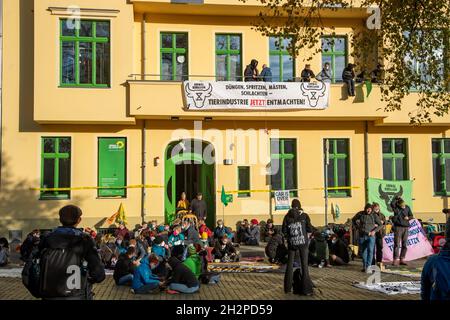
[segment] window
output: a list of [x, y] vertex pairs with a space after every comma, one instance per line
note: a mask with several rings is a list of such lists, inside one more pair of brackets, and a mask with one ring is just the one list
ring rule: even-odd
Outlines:
[[233, 34], [216, 34], [216, 81], [242, 81], [242, 61], [241, 50], [242, 44], [241, 35]]
[[126, 186], [126, 162], [127, 142], [126, 138], [98, 138], [98, 186], [101, 187], [98, 191], [98, 197], [126, 197], [126, 189], [121, 187]]
[[180, 81], [184, 81], [188, 79], [188, 33], [161, 33], [161, 44], [160, 48], [161, 54], [161, 80], [169, 81], [171, 80]]
[[297, 196], [297, 167], [296, 163], [297, 159], [296, 152], [296, 139], [271, 139], [271, 180], [272, 190], [290, 190], [291, 196]]
[[397, 180], [408, 180], [407, 150], [407, 139], [383, 139], [382, 142], [383, 164], [383, 179], [396, 181]]
[[[350, 187], [350, 172], [349, 149], [349, 139], [328, 139], [329, 143], [329, 153], [328, 176], [328, 187], [331, 188], [346, 187]], [[330, 196], [339, 197], [344, 197], [351, 196], [350, 189], [339, 189], [335, 190], [329, 190], [328, 192]], [[325, 139], [324, 151], [326, 154], [326, 141]]]
[[287, 39], [275, 37], [269, 37], [269, 46], [270, 66], [272, 73], [274, 81], [293, 81], [295, 76], [295, 62], [292, 56], [287, 50], [291, 42], [291, 39]]
[[[43, 137], [41, 140], [41, 188], [49, 189], [70, 188], [71, 182], [71, 137]], [[70, 191], [41, 191], [41, 199], [70, 199]]]
[[[238, 168], [238, 191], [241, 191], [250, 190], [250, 167], [248, 166], [241, 166], [239, 167]], [[252, 193], [248, 192], [239, 192], [237, 197], [250, 197]]]
[[435, 195], [448, 196], [450, 195], [450, 139], [432, 139], [432, 151], [433, 171], [434, 191]]
[[322, 66], [327, 62], [329, 62], [331, 67], [332, 73], [332, 83], [342, 82], [342, 73], [347, 64], [347, 37], [324, 37], [321, 39], [322, 47]]

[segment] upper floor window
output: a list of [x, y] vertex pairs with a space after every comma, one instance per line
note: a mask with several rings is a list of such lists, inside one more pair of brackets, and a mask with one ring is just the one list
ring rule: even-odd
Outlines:
[[331, 37], [327, 36], [321, 38], [322, 52], [322, 67], [326, 62], [330, 63], [331, 68], [332, 72], [332, 83], [342, 82], [342, 73], [347, 64], [347, 37]]
[[450, 139], [432, 139], [432, 153], [433, 169], [434, 193], [437, 195], [450, 196]]
[[161, 80], [169, 81], [171, 80], [180, 81], [184, 81], [188, 79], [188, 33], [171, 33], [163, 32], [161, 35], [161, 43], [160, 47], [161, 55]]
[[[329, 143], [329, 150], [328, 158], [329, 156], [328, 171], [328, 188], [335, 188], [328, 191], [329, 195], [332, 197], [346, 197], [351, 195], [350, 188], [350, 164], [349, 143], [349, 139], [328, 139]], [[326, 154], [326, 139], [324, 142], [324, 150]]]
[[295, 62], [292, 56], [288, 51], [288, 48], [292, 40], [288, 38], [269, 37], [269, 46], [270, 66], [272, 73], [273, 77], [273, 81], [293, 81], [295, 74]]
[[241, 35], [237, 34], [216, 34], [216, 81], [242, 81], [242, 39]]
[[382, 139], [383, 165], [383, 179], [396, 181], [397, 180], [408, 180], [407, 151], [407, 139]]
[[110, 21], [81, 20], [78, 29], [71, 20], [63, 19], [60, 22], [60, 58], [61, 62], [60, 73], [60, 86], [93, 87], [110, 87]]

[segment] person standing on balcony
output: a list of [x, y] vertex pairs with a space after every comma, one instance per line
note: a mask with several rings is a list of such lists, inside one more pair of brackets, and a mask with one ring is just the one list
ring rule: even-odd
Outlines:
[[265, 82], [272, 82], [272, 72], [270, 68], [265, 64], [262, 66], [262, 70], [260, 75], [260, 79]]
[[314, 73], [311, 69], [311, 68], [310, 64], [306, 64], [304, 69], [301, 73], [302, 82], [310, 82], [312, 78], [315, 78], [315, 74]]
[[355, 78], [354, 65], [350, 63], [349, 63], [346, 68], [344, 68], [342, 75], [343, 82], [346, 83], [347, 87], [348, 96], [350, 96], [354, 97], [355, 95]]
[[244, 72], [244, 81], [249, 82], [254, 81], [258, 81], [259, 79], [259, 72], [257, 68], [258, 64], [258, 61], [254, 59], [253, 59], [249, 65], [248, 64]]
[[322, 82], [327, 83], [331, 83], [332, 81], [332, 72], [331, 67], [329, 62], [326, 62], [323, 67], [322, 71], [316, 76], [316, 79]]

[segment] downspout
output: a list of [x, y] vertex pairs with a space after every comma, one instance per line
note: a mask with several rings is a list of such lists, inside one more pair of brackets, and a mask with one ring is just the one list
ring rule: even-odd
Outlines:
[[[147, 161], [146, 146], [146, 120], [143, 120], [143, 123], [141, 133], [141, 150], [142, 154], [141, 173], [141, 180], [142, 184], [141, 193], [141, 213], [142, 223], [144, 223], [146, 218], [146, 186], [147, 182], [146, 177], [146, 165]], [[146, 33], [147, 33], [146, 18], [147, 14], [144, 12], [142, 23], [142, 68], [142, 75], [141, 80], [145, 80], [146, 68], [146, 58], [147, 54], [146, 47]]]
[[2, 155], [3, 151], [2, 147], [3, 131], [3, 126], [2, 115], [3, 117], [2, 108], [2, 91], [3, 69], [3, 0], [0, 0], [0, 187], [1, 185], [1, 181], [3, 165], [2, 160], [3, 160]]
[[368, 134], [369, 122], [365, 120], [364, 142], [364, 158], [365, 178], [365, 202], [368, 203], [368, 189], [369, 169], [369, 153], [368, 138]]
[[143, 15], [141, 26], [142, 40], [141, 38], [142, 44], [141, 53], [142, 57], [141, 74], [142, 72], [141, 79], [141, 80], [145, 80], [147, 71], [146, 65], [147, 59], [147, 51], [146, 46], [147, 40], [146, 42], [147, 34], [147, 26], [146, 22], [147, 18], [147, 14], [145, 12]]

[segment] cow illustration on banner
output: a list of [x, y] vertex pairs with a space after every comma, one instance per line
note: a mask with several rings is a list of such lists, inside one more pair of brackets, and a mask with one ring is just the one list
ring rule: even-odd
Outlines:
[[184, 81], [183, 86], [185, 109], [189, 111], [228, 110], [243, 110], [247, 111], [258, 110], [322, 110], [328, 108], [328, 104], [330, 92], [330, 84], [321, 82], [290, 82], [286, 83], [274, 82], [237, 82], [221, 81], [217, 82], [213, 81]]
[[382, 213], [387, 217], [391, 216], [393, 215], [393, 211], [390, 205], [391, 201], [397, 196], [401, 197], [411, 208], [411, 210], [413, 206], [412, 201], [412, 181], [407, 180], [405, 181], [391, 181], [385, 180], [368, 178], [368, 199], [370, 203], [376, 202], [380, 204], [380, 208]]

